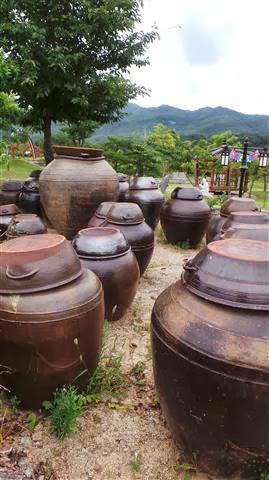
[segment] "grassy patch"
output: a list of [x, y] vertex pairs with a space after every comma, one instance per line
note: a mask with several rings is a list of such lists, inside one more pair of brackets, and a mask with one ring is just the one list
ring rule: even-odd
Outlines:
[[29, 162], [21, 158], [17, 159], [16, 157], [15, 159], [11, 159], [9, 163], [9, 171], [7, 168], [5, 164], [6, 163], [0, 164], [0, 180], [11, 179], [16, 179], [23, 180], [27, 178], [32, 170], [35, 170], [43, 168], [42, 167]]

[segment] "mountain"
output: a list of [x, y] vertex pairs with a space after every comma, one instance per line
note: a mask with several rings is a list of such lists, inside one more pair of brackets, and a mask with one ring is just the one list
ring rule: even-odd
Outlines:
[[265, 137], [269, 130], [269, 115], [244, 114], [224, 107], [217, 107], [215, 108], [207, 107], [192, 111], [188, 110], [184, 110], [167, 105], [162, 105], [158, 107], [150, 108], [141, 107], [131, 102], [123, 112], [127, 115], [121, 120], [113, 124], [108, 124], [103, 126], [95, 132], [91, 139], [95, 141], [102, 141], [107, 135], [126, 136], [135, 131], [144, 132], [149, 132], [155, 124], [161, 123], [170, 126], [177, 131], [188, 137], [195, 136], [209, 136], [213, 134], [226, 131], [230, 128], [234, 134], [263, 134]]

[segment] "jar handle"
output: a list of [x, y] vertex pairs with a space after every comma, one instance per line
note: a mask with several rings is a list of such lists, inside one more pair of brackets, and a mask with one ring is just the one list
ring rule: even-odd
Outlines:
[[21, 274], [12, 273], [9, 266], [7, 266], [6, 269], [6, 276], [10, 279], [14, 280], [18, 280], [28, 278], [36, 274], [39, 270], [40, 269], [35, 269], [29, 272]]
[[125, 216], [124, 214], [122, 218], [125, 220], [131, 220], [133, 217], [134, 216], [130, 214], [126, 214]]
[[190, 260], [186, 259], [184, 263], [183, 264], [183, 269], [186, 271], [192, 271], [196, 272], [200, 269], [196, 266], [192, 265]]

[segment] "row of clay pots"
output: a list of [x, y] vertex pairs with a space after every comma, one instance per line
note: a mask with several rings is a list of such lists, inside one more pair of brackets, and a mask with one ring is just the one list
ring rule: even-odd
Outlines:
[[194, 451], [200, 468], [216, 478], [258, 478], [261, 471], [269, 471], [268, 406], [269, 386], [268, 353], [269, 349], [268, 334], [268, 318], [269, 302], [268, 289], [269, 267], [268, 244], [260, 241], [228, 239], [210, 243], [191, 260], [185, 263], [181, 279], [163, 291], [156, 301], [152, 313], [151, 332], [154, 375], [163, 413], [175, 440], [188, 462], [192, 462]]
[[15, 180], [4, 181], [0, 193], [0, 206], [13, 204], [17, 204], [21, 211], [25, 213], [35, 213], [40, 215], [40, 205], [39, 186], [38, 179], [41, 172], [40, 170], [33, 170], [28, 178], [23, 182]]

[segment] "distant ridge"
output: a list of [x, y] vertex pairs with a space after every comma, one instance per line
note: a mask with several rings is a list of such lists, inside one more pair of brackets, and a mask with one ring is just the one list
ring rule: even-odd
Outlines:
[[149, 132], [155, 124], [161, 123], [169, 126], [186, 136], [209, 136], [213, 134], [226, 131], [230, 129], [236, 134], [254, 134], [259, 133], [264, 135], [267, 133], [269, 138], [269, 115], [244, 114], [221, 106], [215, 108], [207, 107], [192, 111], [184, 110], [167, 105], [162, 105], [158, 107], [145, 108], [131, 102], [124, 111], [128, 115], [120, 121], [113, 124], [105, 125], [95, 132], [91, 139], [95, 141], [102, 140], [109, 135], [126, 136], [135, 131], [144, 132]]

